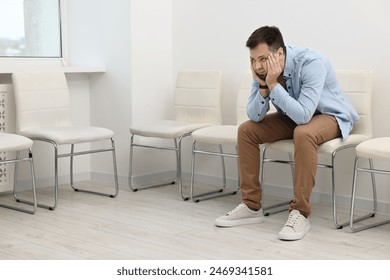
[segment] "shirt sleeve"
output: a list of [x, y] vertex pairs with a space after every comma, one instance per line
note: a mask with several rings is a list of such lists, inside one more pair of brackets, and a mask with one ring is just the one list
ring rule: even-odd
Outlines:
[[300, 81], [301, 85], [298, 99], [291, 97], [285, 89], [279, 84], [273, 88], [270, 93], [270, 97], [272, 101], [282, 112], [290, 117], [296, 124], [304, 124], [308, 123], [316, 111], [324, 86], [326, 78], [326, 67], [320, 59], [315, 59], [303, 66], [300, 73], [301, 77]]
[[260, 94], [259, 89], [259, 84], [257, 81], [253, 80], [252, 85], [251, 94], [249, 97], [247, 105], [247, 114], [249, 119], [255, 122], [259, 122], [264, 118], [266, 114], [269, 109], [269, 95], [266, 99]]

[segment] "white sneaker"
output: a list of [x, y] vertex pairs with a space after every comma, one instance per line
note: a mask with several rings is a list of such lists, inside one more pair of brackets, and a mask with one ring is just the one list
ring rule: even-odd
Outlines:
[[287, 221], [280, 232], [278, 238], [282, 240], [298, 240], [304, 237], [310, 230], [310, 225], [309, 220], [302, 215], [301, 215], [299, 211], [294, 209], [290, 213]]
[[220, 217], [215, 220], [215, 225], [221, 227], [231, 227], [248, 224], [262, 223], [263, 221], [263, 213], [262, 209], [257, 210], [259, 211], [254, 211], [248, 208], [246, 204], [245, 203], [241, 203], [235, 208], [231, 211], [229, 212], [225, 215]]

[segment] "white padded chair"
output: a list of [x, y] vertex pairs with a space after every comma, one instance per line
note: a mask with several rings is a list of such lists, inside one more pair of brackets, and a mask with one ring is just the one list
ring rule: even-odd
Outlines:
[[[349, 148], [354, 148], [359, 144], [373, 137], [372, 126], [371, 100], [372, 90], [372, 72], [367, 70], [336, 70], [337, 80], [344, 91], [347, 97], [352, 103], [360, 116], [360, 120], [355, 123], [354, 127], [346, 141], [343, 141], [339, 138], [328, 141], [319, 146], [318, 153], [330, 156], [331, 163], [318, 163], [318, 167], [326, 168], [331, 170], [333, 219], [336, 228], [341, 228], [349, 224], [349, 222], [340, 225], [337, 219], [336, 194], [335, 173], [335, 162], [336, 156], [339, 152]], [[277, 163], [294, 165], [293, 158], [294, 147], [293, 140], [288, 139], [262, 145], [261, 182], [264, 182], [264, 169], [265, 163]], [[282, 209], [287, 209], [289, 202], [263, 207], [266, 216]], [[275, 159], [268, 156], [267, 152], [271, 150], [288, 153], [290, 160], [280, 159]]]
[[[236, 125], [216, 125], [210, 126], [196, 130], [192, 133], [193, 142], [192, 147], [192, 153], [190, 190], [191, 198], [194, 202], [198, 202], [201, 200], [232, 194], [236, 194], [239, 190], [239, 175], [238, 162], [237, 165], [237, 170], [238, 186], [229, 192], [225, 191], [226, 182], [225, 157], [228, 157], [237, 159], [237, 135], [238, 127], [240, 124], [248, 119], [246, 111], [247, 101], [250, 94], [252, 81], [252, 75], [250, 72], [246, 72], [242, 75], [240, 87], [237, 98], [236, 111]], [[222, 176], [222, 186], [215, 190], [195, 194], [195, 170], [196, 156], [199, 155], [217, 156], [221, 158]], [[205, 144], [215, 146], [217, 144], [219, 151], [212, 151], [209, 149], [203, 149], [201, 146]], [[223, 152], [223, 146], [232, 146], [235, 152]]]
[[[379, 138], [374, 138], [360, 143], [356, 148], [356, 154], [354, 168], [353, 185], [352, 189], [350, 213], [350, 226], [353, 232], [357, 232], [374, 227], [390, 223], [390, 219], [380, 221], [376, 221], [372, 223], [358, 226], [355, 226], [355, 223], [375, 216], [377, 209], [377, 198], [376, 187], [375, 174], [379, 174], [390, 175], [390, 170], [374, 168], [373, 161], [375, 160], [379, 162], [386, 163], [390, 163], [390, 137], [383, 137]], [[356, 201], [356, 196], [358, 181], [357, 182], [359, 172], [368, 172], [371, 176], [371, 182], [373, 190], [373, 211], [364, 216], [356, 218], [354, 213]], [[359, 164], [362, 159], [368, 159], [369, 167], [363, 167]]]
[[[84, 192], [112, 197], [116, 197], [119, 191], [118, 182], [113, 131], [105, 128], [89, 126], [79, 126], [73, 125], [71, 118], [71, 109], [70, 96], [65, 75], [63, 72], [36, 72], [32, 73], [14, 73], [12, 76], [14, 88], [16, 111], [16, 116], [17, 132], [35, 141], [42, 141], [53, 145], [54, 149], [54, 205], [45, 205], [38, 203], [38, 206], [52, 210], [57, 207], [58, 197], [58, 158], [70, 157], [70, 185], [76, 191]], [[76, 156], [97, 153], [102, 152], [112, 152], [114, 177], [115, 185], [112, 193], [81, 189], [74, 186], [73, 177], [73, 158]], [[99, 141], [105, 141], [109, 142], [109, 147], [99, 149], [95, 149], [75, 151], [75, 145], [83, 143], [90, 143]], [[70, 146], [70, 152], [66, 153], [59, 153], [58, 148], [65, 145]]]
[[[174, 120], [159, 120], [135, 125], [130, 128], [131, 138], [130, 142], [129, 177], [129, 187], [133, 192], [142, 189], [167, 185], [166, 183], [143, 187], [133, 185], [133, 161], [134, 147], [159, 149], [175, 151], [176, 155], [176, 179], [171, 184], [178, 182], [180, 195], [185, 201], [189, 198], [183, 194], [181, 167], [181, 143], [183, 138], [191, 135], [194, 130], [207, 126], [221, 123], [222, 118], [220, 104], [221, 86], [222, 72], [215, 70], [207, 70], [203, 71], [180, 71], [177, 76], [175, 91], [175, 105], [174, 103], [175, 116]], [[166, 139], [170, 139], [174, 141], [174, 146], [160, 146], [146, 145], [141, 143], [142, 137]], [[135, 141], [135, 136], [141, 138], [137, 144]]]
[[[31, 149], [33, 144], [33, 141], [25, 137], [19, 135], [7, 133], [0, 133], [0, 165], [3, 169], [7, 165], [11, 164], [15, 164], [14, 182], [13, 191], [13, 196], [17, 202], [21, 202], [17, 197], [17, 193], [16, 189], [17, 183], [17, 165], [24, 162], [28, 162], [30, 166], [31, 181], [32, 191], [32, 200], [31, 202], [32, 208], [18, 207], [7, 204], [2, 203], [0, 206], [3, 207], [23, 212], [33, 214], [36, 212], [37, 206], [36, 190], [34, 170], [33, 158]], [[27, 156], [23, 157], [20, 157], [20, 153], [27, 151]]]

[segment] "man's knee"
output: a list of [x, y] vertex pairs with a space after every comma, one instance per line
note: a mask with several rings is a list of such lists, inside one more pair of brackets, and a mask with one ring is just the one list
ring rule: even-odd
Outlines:
[[248, 132], [250, 132], [253, 128], [253, 126], [252, 121], [248, 120], [249, 121], [246, 121], [240, 124], [238, 130], [238, 137], [240, 137], [240, 136], [248, 134]]
[[297, 145], [309, 142], [315, 143], [315, 138], [316, 138], [313, 132], [313, 131], [310, 130], [308, 126], [304, 125], [298, 125], [294, 130], [294, 137], [293, 137], [295, 145]]

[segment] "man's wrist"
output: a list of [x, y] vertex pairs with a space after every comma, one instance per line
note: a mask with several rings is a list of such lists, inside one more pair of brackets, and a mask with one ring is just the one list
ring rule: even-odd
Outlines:
[[262, 89], [268, 89], [268, 86], [265, 80], [260, 79], [259, 84], [259, 88]]
[[272, 89], [279, 83], [277, 82], [269, 84], [269, 89], [273, 90]]
[[265, 85], [259, 84], [259, 88], [262, 89], [268, 89], [268, 87], [265, 83]]
[[270, 93], [269, 89], [267, 85], [263, 86], [260, 83], [259, 88], [259, 94], [263, 96], [263, 98], [265, 98], [269, 97], [269, 93]]

